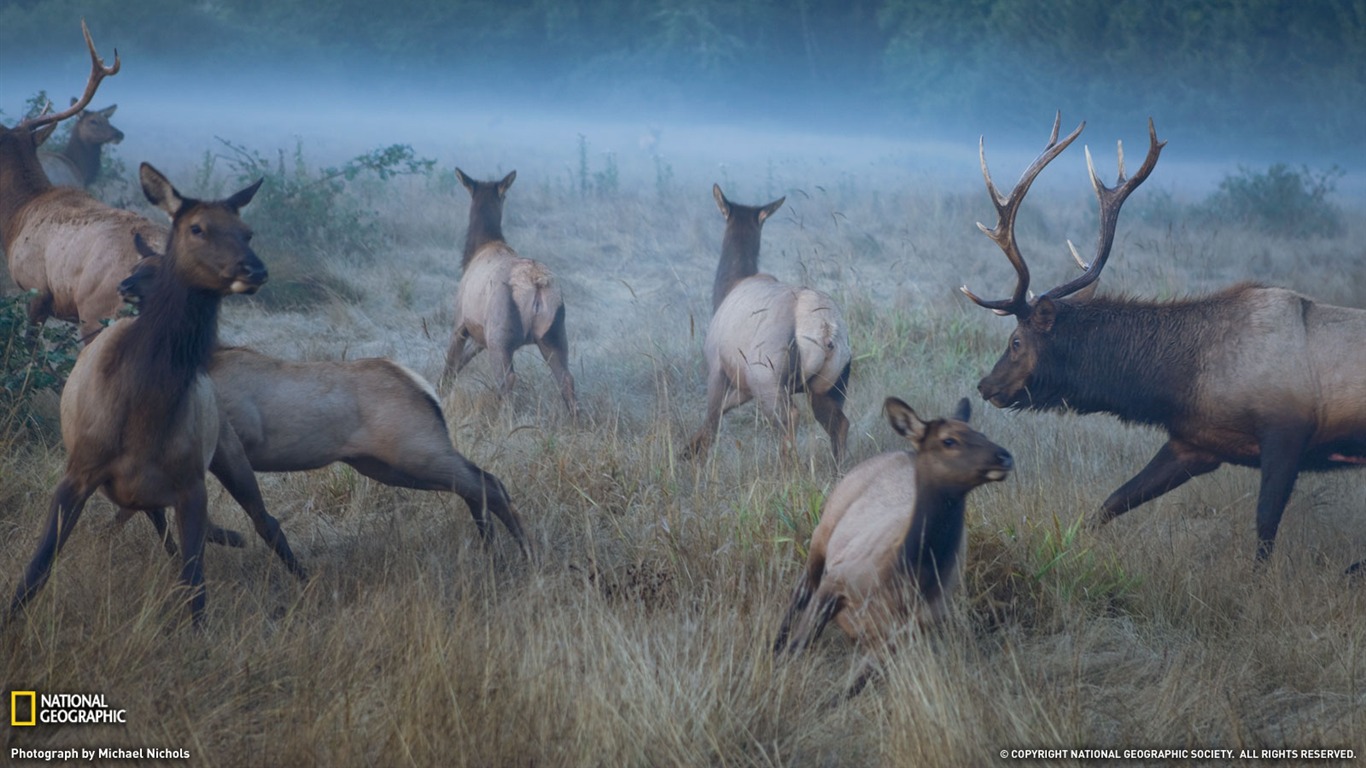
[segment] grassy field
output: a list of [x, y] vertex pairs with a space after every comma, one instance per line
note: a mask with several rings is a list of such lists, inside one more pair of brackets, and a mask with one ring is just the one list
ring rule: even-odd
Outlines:
[[[193, 632], [175, 595], [176, 570], [141, 517], [115, 529], [111, 505], [95, 499], [27, 617], [0, 634], [0, 673], [7, 689], [100, 694], [127, 713], [127, 725], [4, 728], [5, 750], [127, 746], [189, 749], [193, 765], [889, 765], [1094, 764], [1098, 761], [1000, 759], [1003, 750], [1052, 748], [1289, 749], [1366, 747], [1366, 593], [1340, 574], [1366, 551], [1364, 474], [1302, 475], [1286, 513], [1274, 559], [1254, 572], [1256, 472], [1224, 467], [1091, 533], [1077, 523], [1152, 456], [1163, 436], [1107, 417], [999, 412], [976, 397], [975, 384], [1001, 351], [1013, 322], [975, 307], [955, 290], [966, 281], [981, 295], [1006, 295], [1014, 273], [973, 223], [992, 216], [970, 146], [953, 148], [955, 174], [891, 150], [858, 160], [775, 147], [744, 162], [718, 160], [695, 145], [663, 158], [624, 144], [611, 155], [570, 135], [552, 146], [463, 144], [426, 174], [349, 182], [342, 198], [365, 217], [337, 217], [328, 227], [365, 227], [346, 249], [268, 242], [279, 210], [257, 203], [244, 211], [276, 280], [257, 298], [225, 301], [222, 339], [293, 360], [391, 356], [435, 381], [444, 362], [468, 203], [450, 168], [486, 179], [517, 168], [504, 226], [510, 244], [555, 269], [563, 285], [582, 416], [571, 421], [534, 347], [516, 355], [520, 384], [509, 401], [497, 399], [482, 355], [442, 395], [456, 447], [507, 484], [541, 555], [529, 564], [501, 528], [487, 550], [458, 498], [381, 486], [344, 467], [260, 478], [267, 502], [314, 578], [297, 584], [254, 536], [245, 550], [209, 549], [207, 628]], [[685, 463], [679, 453], [704, 411], [702, 344], [723, 223], [709, 195], [715, 180], [733, 201], [758, 204], [785, 194], [788, 202], [765, 227], [762, 269], [834, 294], [848, 317], [853, 352], [848, 465], [901, 444], [879, 412], [890, 394], [933, 416], [972, 396], [975, 426], [1016, 455], [1017, 473], [971, 494], [965, 587], [946, 627], [906, 644], [861, 697], [839, 700], [860, 658], [838, 631], [829, 631], [808, 655], [775, 663], [769, 649], [837, 467], [803, 400], [796, 462], [783, 462], [776, 437], [748, 406], [728, 416], [709, 458]], [[1166, 183], [1163, 164], [1127, 206], [1103, 290], [1158, 297], [1189, 295], [1252, 277], [1341, 304], [1366, 308], [1366, 202], [1347, 199], [1340, 235], [1289, 240], [1233, 223], [1211, 225], [1192, 213], [1203, 193]], [[29, 557], [64, 460], [60, 441], [50, 429], [0, 445], [0, 585], [9, 590]], [[1018, 226], [1038, 291], [1072, 276], [1063, 241], [1092, 242], [1095, 204], [1075, 149], [1045, 173]], [[153, 160], [189, 195], [235, 189], [222, 164], [206, 167], [189, 154]], [[250, 532], [245, 517], [211, 480], [211, 514], [220, 524]], [[295, 303], [272, 301], [271, 290], [289, 291], [290, 274], [322, 286]], [[991, 155], [998, 180], [1009, 184], [1029, 157]], [[1113, 179], [1109, 137], [1089, 136], [1104, 176]]]

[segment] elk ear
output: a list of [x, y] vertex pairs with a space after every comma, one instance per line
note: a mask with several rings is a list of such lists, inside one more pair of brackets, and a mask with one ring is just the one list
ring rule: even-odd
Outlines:
[[505, 197], [508, 190], [513, 183], [516, 177], [516, 171], [514, 170], [498, 183], [498, 191], [500, 198]]
[[1029, 320], [1032, 327], [1039, 332], [1047, 333], [1051, 331], [1057, 314], [1056, 304], [1047, 296], [1042, 296], [1035, 304], [1032, 309]]
[[117, 108], [117, 104], [115, 104], [101, 110], [95, 110], [98, 114], [106, 118], [111, 117], [115, 112]]
[[1087, 302], [1094, 298], [1099, 285], [1099, 277], [1087, 286], [1069, 296], [1068, 299], [1074, 302]]
[[178, 192], [165, 176], [148, 163], [142, 162], [139, 173], [142, 188], [148, 201], [174, 218], [184, 205], [184, 200]]
[[889, 423], [897, 433], [918, 444], [923, 438], [927, 429], [927, 423], [921, 420], [909, 405], [895, 397], [888, 397], [883, 404]]
[[253, 184], [235, 193], [223, 203], [235, 213], [239, 212], [241, 208], [249, 204], [263, 183], [264, 176]]
[[965, 423], [969, 422], [971, 415], [971, 405], [969, 399], [965, 397], [960, 399], [953, 416], [954, 419]]
[[723, 217], [728, 221], [731, 213], [731, 204], [725, 197], [719, 185], [714, 183], [713, 188], [713, 196]]
[[761, 208], [758, 214], [758, 221], [762, 223], [780, 208], [785, 201], [785, 196], [772, 202]]
[[455, 170], [455, 174], [462, 185], [473, 195], [475, 181], [467, 176], [462, 170], [457, 167]]
[[35, 147], [42, 146], [54, 132], [58, 124], [54, 123], [40, 128], [32, 134]]

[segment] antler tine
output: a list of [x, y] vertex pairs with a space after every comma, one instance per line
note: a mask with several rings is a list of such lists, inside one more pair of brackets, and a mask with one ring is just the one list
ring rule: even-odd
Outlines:
[[1012, 298], [990, 301], [982, 299], [963, 286], [960, 290], [974, 302], [999, 314], [1019, 314], [1028, 308], [1029, 270], [1019, 250], [1015, 237], [1015, 223], [1020, 205], [1038, 174], [1077, 138], [1085, 127], [1084, 121], [1070, 134], [1059, 142], [1061, 115], [1060, 110], [1056, 115], [1048, 144], [1043, 151], [1025, 170], [1009, 195], [1003, 197], [993, 182], [985, 159], [984, 140], [979, 142], [979, 153], [983, 174], [998, 215], [997, 225], [990, 229], [979, 222], [978, 227], [1000, 247], [1017, 273], [1017, 283]]
[[1119, 148], [1119, 170], [1115, 187], [1108, 187], [1100, 180], [1087, 150], [1088, 170], [1099, 201], [1100, 215], [1100, 231], [1098, 237], [1095, 257], [1085, 273], [1045, 293], [1050, 299], [1061, 299], [1088, 286], [1098, 278], [1110, 255], [1115, 237], [1120, 208], [1131, 193], [1146, 180], [1154, 169], [1160, 154], [1167, 142], [1157, 140], [1154, 123], [1151, 117], [1149, 121], [1150, 146], [1144, 162], [1132, 178], [1125, 179], [1122, 143]]
[[107, 67], [99, 55], [84, 19], [82, 19], [82, 31], [91, 57], [92, 65], [91, 72], [83, 96], [64, 111], [50, 114], [41, 114], [22, 123], [26, 128], [32, 129], [58, 122], [77, 114], [90, 103], [101, 81], [106, 77], [116, 74], [121, 69], [121, 62], [116, 48], [114, 54], [115, 60], [112, 67]]

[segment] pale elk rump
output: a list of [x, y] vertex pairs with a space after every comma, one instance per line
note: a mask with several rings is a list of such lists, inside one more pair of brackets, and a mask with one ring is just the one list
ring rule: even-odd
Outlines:
[[807, 562], [775, 641], [774, 652], [800, 651], [816, 639], [831, 619], [871, 657], [889, 648], [911, 619], [923, 625], [942, 619], [958, 580], [965, 548], [965, 497], [980, 484], [1004, 480], [1014, 467], [1011, 454], [969, 426], [970, 404], [964, 397], [952, 418], [924, 421], [900, 399], [888, 397], [884, 409], [894, 431], [911, 441], [912, 450], [883, 453], [858, 464], [831, 491], [811, 540]]
[[487, 349], [499, 393], [504, 396], [511, 392], [517, 377], [513, 370], [513, 353], [523, 346], [535, 343], [551, 369], [571, 416], [578, 415], [573, 378], [568, 368], [568, 348], [564, 304], [553, 274], [542, 263], [522, 257], [505, 242], [501, 225], [505, 196], [516, 176], [515, 170], [499, 181], [475, 181], [458, 169], [454, 172], [471, 195], [469, 223], [462, 261], [462, 275], [455, 299], [454, 329], [446, 358], [442, 384], [453, 378], [482, 350]]
[[1029, 299], [1029, 271], [1013, 234], [1017, 211], [1035, 177], [1081, 133], [1084, 123], [1059, 142], [1060, 114], [1047, 145], [1007, 197], [994, 187], [982, 152], [982, 171], [999, 217], [994, 229], [981, 228], [1000, 247], [1018, 275], [1012, 297], [988, 302], [962, 289], [977, 304], [1018, 321], [1005, 352], [977, 386], [983, 398], [1001, 408], [1111, 413], [1126, 421], [1163, 427], [1170, 437], [1144, 468], [1110, 495], [1089, 522], [1097, 526], [1226, 463], [1260, 468], [1261, 482], [1256, 511], [1259, 562], [1271, 555], [1281, 518], [1299, 472], [1362, 467], [1366, 455], [1366, 310], [1325, 305], [1292, 291], [1244, 283], [1204, 296], [1164, 302], [1092, 295], [1111, 252], [1121, 205], [1154, 169], [1163, 146], [1149, 120], [1150, 145], [1145, 160], [1133, 177], [1126, 180], [1121, 146], [1118, 177], [1113, 189], [1100, 182], [1087, 151], [1089, 174], [1100, 205], [1100, 229], [1095, 256], [1082, 275]]
[[204, 369], [216, 344], [219, 304], [225, 294], [254, 292], [266, 281], [267, 271], [250, 247], [251, 231], [238, 215], [260, 187], [260, 181], [221, 201], [204, 202], [184, 197], [158, 171], [144, 163], [139, 172], [146, 197], [173, 218], [167, 243], [167, 267], [157, 272], [138, 317], [117, 322], [81, 351], [61, 397], [62, 434], [68, 457], [64, 474], [55, 491], [43, 535], [11, 602], [9, 617], [16, 615], [47, 579], [54, 558], [74, 528], [90, 495], [99, 489], [119, 507], [146, 510], [174, 506], [181, 538], [182, 576], [193, 621], [201, 623], [204, 608], [203, 549], [207, 524], [207, 500], [204, 478], [219, 439], [220, 423], [213, 385]]
[[[219, 347], [208, 364], [223, 422], [219, 443], [219, 453], [244, 456], [243, 462], [209, 467], [244, 509], [264, 508], [252, 471], [263, 472], [292, 472], [316, 469], [341, 461], [380, 483], [413, 489], [449, 491], [463, 498], [486, 545], [491, 542], [493, 530], [489, 515], [492, 511], [514, 538], [525, 556], [533, 553], [520, 518], [502, 482], [461, 455], [453, 446], [435, 391], [420, 375], [392, 361], [376, 358], [351, 361], [288, 362], [245, 348]], [[129, 300], [138, 304], [161, 265], [161, 256], [140, 245], [144, 259], [120, 287]], [[220, 543], [240, 546], [240, 536], [212, 525], [209, 534]], [[149, 514], [169, 551], [173, 551], [160, 510]], [[304, 571], [277, 550], [286, 565], [302, 577]], [[243, 463], [249, 464], [250, 483], [240, 470]], [[257, 530], [269, 543], [273, 532]], [[131, 512], [124, 509], [118, 518], [125, 521]]]
[[[39, 151], [39, 159], [46, 175], [54, 185], [81, 188], [90, 187], [97, 179], [101, 168], [103, 147], [107, 144], [119, 144], [124, 137], [123, 132], [114, 126], [109, 120], [118, 106], [112, 105], [100, 110], [84, 110], [80, 112], [67, 144], [60, 152]], [[72, 98], [73, 105], [78, 101]]]
[[783, 204], [785, 197], [760, 207], [738, 205], [727, 200], [718, 184], [713, 186], [714, 199], [727, 223], [713, 289], [713, 312], [703, 346], [707, 367], [707, 408], [703, 423], [689, 442], [685, 456], [699, 456], [711, 446], [722, 415], [754, 398], [762, 413], [782, 431], [785, 449], [792, 447], [795, 416], [792, 395], [807, 392], [814, 416], [830, 437], [832, 454], [838, 463], [844, 452], [849, 423], [842, 410], [846, 397], [851, 360], [847, 329], [839, 307], [828, 294], [808, 288], [789, 285], [758, 271], [762, 224]]
[[113, 67], [105, 67], [83, 22], [82, 26], [93, 67], [84, 93], [68, 110], [23, 120], [12, 128], [0, 127], [0, 237], [6, 253], [11, 278], [21, 289], [37, 291], [28, 308], [29, 321], [40, 324], [49, 317], [77, 323], [81, 337], [87, 342], [102, 329], [102, 321], [115, 316], [122, 304], [116, 287], [140, 258], [132, 246], [134, 233], [161, 249], [167, 230], [134, 213], [105, 206], [82, 189], [53, 186], [39, 161], [38, 148], [51, 134], [57, 123], [78, 113], [88, 105], [103, 78], [116, 74], [121, 66], [116, 52]]

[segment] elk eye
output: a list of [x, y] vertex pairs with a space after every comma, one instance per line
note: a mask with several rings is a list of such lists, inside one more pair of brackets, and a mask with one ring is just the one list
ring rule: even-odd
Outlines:
[[191, 234], [197, 236], [202, 236], [204, 232], [203, 228], [197, 224], [192, 224], [190, 228]]
[[942, 440], [943, 446], [947, 448], [951, 448], [955, 447], [958, 443], [956, 439], [951, 437], [947, 437]]
[[1011, 346], [1013, 350], [1018, 350], [1021, 346], [1021, 341], [1019, 337], [1016, 337], [1011, 340]]

